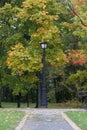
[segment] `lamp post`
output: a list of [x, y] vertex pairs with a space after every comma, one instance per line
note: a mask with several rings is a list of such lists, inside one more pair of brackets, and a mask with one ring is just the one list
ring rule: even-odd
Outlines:
[[47, 92], [46, 81], [46, 61], [45, 56], [46, 58], [46, 52], [47, 44], [48, 43], [45, 42], [41, 43], [41, 46], [43, 50], [43, 55], [42, 60], [43, 64], [42, 73], [42, 82], [41, 95], [41, 108], [47, 108], [47, 97], [46, 90]]

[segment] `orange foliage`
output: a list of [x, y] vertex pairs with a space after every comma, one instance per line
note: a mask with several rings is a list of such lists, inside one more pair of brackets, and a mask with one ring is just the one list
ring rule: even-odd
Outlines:
[[83, 0], [74, 0], [74, 4], [80, 6], [86, 3], [85, 2], [84, 0]]
[[87, 63], [87, 56], [84, 51], [85, 50], [70, 50], [72, 51], [68, 51], [68, 61], [72, 63], [74, 65], [79, 64], [77, 65], [82, 65], [86, 63]]
[[71, 10], [71, 15], [74, 16], [78, 14], [78, 10], [73, 10], [72, 12]]

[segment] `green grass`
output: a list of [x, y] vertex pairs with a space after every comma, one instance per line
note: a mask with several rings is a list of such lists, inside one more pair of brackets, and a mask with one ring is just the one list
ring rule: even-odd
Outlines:
[[24, 112], [15, 111], [9, 110], [0, 110], [0, 130], [14, 130], [15, 128], [21, 120], [25, 114]]
[[64, 102], [60, 103], [49, 103], [48, 106], [50, 108], [78, 108], [79, 106], [80, 105], [76, 102]]
[[[3, 108], [17, 108], [17, 103], [5, 102], [3, 102], [2, 105]], [[27, 104], [25, 103], [21, 103], [21, 106], [19, 107], [23, 108], [27, 108]], [[35, 107], [35, 103], [30, 103], [30, 106], [28, 107], [33, 108]]]
[[[79, 103], [76, 101], [67, 101], [69, 102], [57, 103], [48, 103], [48, 108], [79, 108], [80, 106], [84, 106], [85, 109], [85, 105], [83, 105]], [[17, 108], [17, 103], [15, 103], [3, 102], [2, 105], [3, 108]], [[34, 103], [30, 103], [29, 108], [35, 108], [36, 104]], [[27, 108], [27, 104], [25, 103], [21, 103], [21, 108]]]
[[71, 112], [66, 112], [66, 113], [70, 119], [76, 123], [78, 127], [79, 126], [82, 130], [87, 130], [87, 112], [81, 112], [73, 111]]

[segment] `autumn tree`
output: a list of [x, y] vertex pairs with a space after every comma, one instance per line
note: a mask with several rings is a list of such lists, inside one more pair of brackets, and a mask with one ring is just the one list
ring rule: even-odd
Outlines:
[[[8, 66], [8, 68], [11, 72], [10, 77], [11, 75], [14, 81], [17, 77], [19, 77], [17, 81], [18, 82], [12, 82], [16, 84], [14, 85], [11, 83], [10, 85], [13, 90], [13, 93], [17, 95], [17, 94], [21, 92], [22, 93], [28, 90], [30, 85], [37, 82], [41, 83], [39, 78], [37, 77], [38, 73], [41, 73], [41, 70], [43, 66], [42, 63], [42, 51], [39, 43], [46, 42], [48, 43], [47, 53], [46, 56], [47, 66], [52, 68], [54, 72], [54, 68], [56, 73], [52, 74], [54, 80], [58, 77], [62, 77], [60, 78], [62, 79], [65, 77], [64, 84], [66, 79], [69, 75], [63, 73], [63, 75], [59, 74], [56, 70], [61, 69], [61, 70], [66, 72], [66, 68], [68, 71], [70, 67], [72, 72], [74, 72], [74, 67], [71, 67], [71, 62], [75, 64], [78, 63], [83, 64], [83, 60], [85, 63], [86, 55], [83, 48], [79, 48], [79, 44], [80, 45], [87, 41], [86, 34], [86, 13], [87, 13], [85, 5], [86, 5], [86, 0], [82, 1], [73, 1], [47, 0], [35, 0], [37, 1], [27, 0], [24, 1], [20, 0], [18, 1], [16, 0], [8, 1], [3, 1], [3, 5], [4, 5], [0, 10], [0, 40], [2, 56], [1, 60], [4, 61], [8, 61], [1, 64], [1, 70], [3, 67], [3, 69]], [[59, 80], [57, 80], [57, 85], [59, 81], [60, 83], [60, 89], [61, 91], [61, 86], [63, 80]], [[9, 78], [7, 78], [7, 83], [9, 80]], [[64, 88], [65, 86], [66, 85], [62, 85]], [[82, 59], [81, 63], [79, 60], [81, 60]], [[48, 71], [48, 75], [49, 69], [47, 69]], [[5, 67], [2, 66], [5, 65]], [[83, 13], [80, 12], [82, 11]], [[25, 86], [26, 83], [26, 88]]]
[[[8, 40], [10, 41], [16, 34], [20, 36], [19, 40], [20, 42], [18, 43], [16, 39], [16, 44], [12, 46], [10, 50], [8, 52], [8, 60], [7, 58], [8, 67], [13, 71], [11, 72], [15, 75], [16, 74], [20, 76], [23, 76], [25, 72], [26, 71], [28, 71], [30, 73], [41, 71], [42, 65], [42, 51], [40, 47], [40, 43], [45, 42], [45, 40], [48, 44], [47, 55], [47, 63], [55, 67], [58, 67], [64, 65], [66, 61], [66, 57], [64, 53], [63, 54], [62, 45], [63, 45], [62, 41], [60, 37], [60, 31], [57, 25], [57, 24], [59, 17], [59, 10], [61, 14], [61, 9], [59, 9], [60, 5], [54, 0], [54, 1], [49, 0], [45, 1], [38, 0], [34, 2], [31, 1], [31, 0], [27, 0], [23, 2], [22, 8], [18, 8], [17, 11], [18, 11], [16, 15], [15, 14], [16, 23], [17, 24], [13, 25], [14, 27], [19, 29], [19, 32], [14, 33]], [[12, 22], [14, 24], [14, 18]], [[12, 43], [13, 39], [11, 42]]]
[[75, 71], [69, 76], [68, 80], [67, 80], [70, 85], [75, 87], [72, 87], [76, 89], [76, 91], [82, 90], [80, 91], [85, 90], [87, 90], [86, 84], [87, 85], [85, 81], [86, 79], [87, 59], [87, 46], [86, 48], [87, 44], [87, 22], [86, 17], [87, 13], [86, 8], [87, 1], [85, 0], [75, 0], [77, 1], [72, 1], [72, 5], [70, 6], [71, 10], [71, 15], [72, 13], [73, 19], [74, 19], [73, 24], [75, 28], [73, 32], [74, 37], [77, 37], [78, 39], [77, 43], [76, 44], [78, 45], [76, 49], [75, 47], [75, 51], [73, 47], [73, 50], [69, 50], [67, 51], [68, 53], [68, 60], [70, 61], [70, 65], [72, 65], [73, 66]]

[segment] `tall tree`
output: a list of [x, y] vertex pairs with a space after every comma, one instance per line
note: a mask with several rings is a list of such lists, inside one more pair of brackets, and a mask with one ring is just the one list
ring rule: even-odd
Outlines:
[[[16, 17], [16, 25], [18, 30], [19, 30], [18, 34], [20, 35], [19, 43], [18, 44], [16, 40], [16, 44], [13, 46], [11, 48], [8, 52], [8, 60], [7, 58], [8, 67], [12, 70], [13, 74], [16, 74], [22, 76], [24, 75], [25, 71], [29, 71], [27, 72], [31, 73], [35, 72], [36, 73], [41, 70], [42, 66], [42, 51], [40, 45], [40, 43], [44, 42], [48, 42], [47, 57], [47, 62], [54, 66], [58, 67], [65, 64], [66, 60], [66, 57], [62, 49], [62, 42], [60, 38], [60, 32], [58, 26], [56, 25], [58, 21], [58, 17], [59, 11], [58, 7], [59, 7], [58, 3], [54, 0], [54, 1], [49, 0], [45, 1], [38, 0], [33, 2], [31, 0], [27, 0], [23, 2], [22, 8], [19, 8]], [[16, 33], [13, 34], [12, 38], [14, 37]], [[20, 27], [17, 26], [21, 25], [20, 26]], [[13, 41], [12, 39], [11, 43]], [[11, 37], [10, 38], [11, 40]]]

